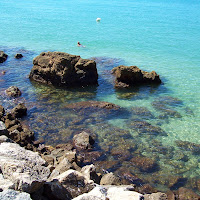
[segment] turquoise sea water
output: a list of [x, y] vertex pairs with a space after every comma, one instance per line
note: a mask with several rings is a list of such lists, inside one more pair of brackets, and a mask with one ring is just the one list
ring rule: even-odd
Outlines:
[[[69, 102], [88, 100], [109, 101], [129, 110], [133, 107], [144, 107], [153, 113], [156, 118], [147, 120], [153, 125], [158, 126], [167, 133], [167, 136], [159, 136], [152, 138], [162, 143], [162, 146], [175, 148], [170, 154], [175, 154], [181, 150], [190, 158], [186, 161], [180, 160], [173, 156], [169, 157], [159, 153], [155, 156], [155, 152], [148, 150], [154, 145], [151, 138], [136, 133], [130, 127], [130, 116], [116, 117], [105, 120], [107, 124], [130, 132], [135, 139], [137, 136], [137, 142], [148, 148], [141, 148], [141, 154], [150, 157], [156, 157], [161, 169], [161, 174], [167, 176], [171, 173], [189, 179], [200, 178], [199, 162], [200, 156], [179, 148], [176, 144], [177, 140], [185, 141], [200, 144], [200, 11], [200, 0], [187, 1], [181, 0], [168, 1], [160, 0], [126, 0], [122, 1], [116, 0], [105, 1], [89, 0], [42, 0], [28, 1], [0, 0], [0, 20], [1, 24], [0, 33], [1, 40], [0, 49], [5, 51], [9, 56], [8, 60], [0, 66], [0, 70], [6, 70], [6, 76], [0, 75], [0, 88], [2, 104], [9, 110], [15, 102], [5, 97], [4, 90], [11, 85], [16, 85], [24, 92], [19, 101], [25, 101], [29, 108], [29, 113], [27, 120], [31, 121], [29, 125], [34, 129], [39, 136], [45, 137], [47, 142], [52, 143], [57, 136], [60, 142], [67, 141], [70, 137], [71, 129], [67, 136], [63, 135], [65, 131], [70, 125], [70, 116], [62, 110], [64, 105]], [[100, 76], [98, 87], [90, 91], [62, 90], [31, 83], [27, 77], [32, 66], [32, 59], [42, 51], [56, 51], [79, 55], [84, 58], [99, 57], [105, 60], [97, 65]], [[135, 65], [146, 71], [155, 70], [160, 76], [163, 84], [156, 88], [148, 87], [140, 87], [122, 94], [114, 89], [112, 83], [112, 77], [109, 73], [112, 68], [118, 64]], [[174, 116], [163, 117], [161, 111], [153, 106], [153, 102], [164, 99], [162, 98], [173, 99], [173, 103], [169, 105], [168, 109], [176, 112]], [[22, 52], [24, 56], [23, 60], [17, 61], [12, 58], [16, 52]], [[85, 122], [88, 128], [95, 131], [94, 127], [99, 123]], [[154, 186], [161, 188], [165, 187], [165, 183], [155, 183]], [[87, 48], [80, 48], [76, 46], [78, 40]], [[105, 142], [101, 133], [97, 131], [101, 142]], [[84, 129], [84, 126], [77, 127], [77, 131]], [[97, 17], [101, 17], [101, 22], [96, 22]], [[196, 188], [188, 184], [189, 188]]]

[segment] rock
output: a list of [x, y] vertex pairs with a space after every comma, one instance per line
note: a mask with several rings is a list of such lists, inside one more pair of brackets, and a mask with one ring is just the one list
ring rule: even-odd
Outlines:
[[11, 112], [14, 116], [14, 117], [19, 118], [20, 118], [27, 115], [27, 110], [26, 106], [22, 103], [20, 103], [15, 107], [13, 108]]
[[111, 172], [112, 173], [109, 173], [103, 176], [100, 182], [100, 185], [120, 185], [121, 183], [121, 182], [120, 178], [116, 176]]
[[5, 112], [5, 111], [2, 105], [0, 105], [0, 119], [4, 116]]
[[141, 200], [143, 199], [143, 195], [133, 191], [134, 188], [130, 186], [101, 186], [97, 185], [93, 190], [86, 194], [81, 195], [73, 199], [74, 200]]
[[85, 166], [81, 169], [81, 173], [86, 177], [91, 180], [92, 180], [96, 183], [99, 184], [100, 182], [101, 176], [99, 176], [96, 172], [96, 167], [92, 164], [90, 165]]
[[92, 60], [84, 59], [80, 58], [80, 56], [71, 55], [66, 53], [60, 52], [43, 52], [32, 61], [34, 65], [30, 73], [29, 78], [38, 82], [58, 86], [63, 86], [67, 87], [78, 86], [92, 85], [97, 84], [98, 75], [97, 73], [96, 62]]
[[2, 51], [0, 51], [0, 63], [2, 63], [6, 61], [8, 56], [7, 54], [6, 54]]
[[6, 136], [5, 135], [1, 135], [0, 138], [0, 144], [4, 142], [12, 142], [10, 143], [14, 142]]
[[9, 87], [6, 91], [7, 95], [10, 97], [17, 97], [21, 96], [21, 92], [18, 87], [14, 86]]
[[92, 148], [92, 146], [95, 142], [91, 135], [87, 133], [84, 131], [74, 136], [73, 139], [74, 146], [79, 149], [84, 149], [84, 150]]
[[178, 200], [199, 200], [200, 198], [200, 196], [195, 193], [191, 190], [183, 187], [182, 187], [180, 188], [179, 188], [177, 192], [178, 198]]
[[69, 161], [67, 158], [66, 158], [62, 159], [62, 160], [56, 167], [52, 172], [50, 178], [53, 178], [59, 175], [68, 170], [73, 168], [73, 166]]
[[19, 53], [18, 52], [15, 56], [16, 59], [19, 59], [23, 57], [23, 55]]
[[200, 152], [200, 144], [196, 144], [191, 142], [186, 141], [176, 140], [175, 142], [177, 146], [184, 150], [189, 151], [190, 151], [194, 154], [199, 154]]
[[18, 190], [30, 193], [32, 193], [36, 191], [43, 186], [43, 185], [50, 173], [48, 168], [43, 165], [45, 165], [45, 161], [36, 153], [25, 149], [14, 143], [1, 143], [0, 146], [0, 168], [4, 177], [4, 178], [8, 179], [14, 183], [15, 185], [15, 189]]
[[144, 119], [153, 119], [154, 117], [152, 113], [145, 107], [132, 107], [131, 109], [131, 113], [132, 113], [134, 117], [138, 117]]
[[44, 184], [44, 187], [43, 194], [46, 198], [47, 197], [48, 200], [71, 200], [72, 198], [72, 197], [69, 191], [64, 187], [57, 181], [52, 181], [54, 182], [48, 182]]
[[71, 169], [67, 171], [54, 178], [51, 182], [59, 181], [58, 182], [68, 191], [68, 195], [69, 194], [74, 198], [80, 195], [81, 194], [91, 191], [95, 186], [93, 181], [88, 179], [88, 177], [86, 177], [81, 173], [77, 171]]
[[156, 136], [158, 135], [163, 136], [167, 136], [167, 133], [160, 128], [161, 127], [151, 125], [151, 124], [145, 121], [138, 120], [134, 120], [132, 121], [127, 125], [135, 131], [140, 134], [148, 135], [152, 135]]
[[74, 103], [68, 104], [66, 105], [65, 108], [70, 109], [80, 110], [81, 109], [92, 109], [90, 108], [96, 109], [94, 108], [99, 109], [106, 109], [111, 110], [109, 109], [116, 110], [120, 109], [120, 107], [119, 106], [112, 103], [100, 101], [83, 101], [81, 102]]
[[13, 190], [9, 189], [7, 190], [2, 191], [4, 192], [0, 192], [0, 199], [3, 200], [31, 200], [30, 194], [24, 192], [20, 192]]
[[5, 124], [1, 121], [0, 122], [0, 136], [4, 135], [8, 136], [8, 131]]
[[147, 172], [149, 173], [154, 172], [158, 170], [158, 165], [155, 160], [152, 159], [144, 156], [135, 156], [137, 157], [133, 157], [131, 160], [131, 164], [135, 165], [141, 172]]
[[157, 192], [159, 193], [145, 194], [144, 196], [144, 200], [168, 200], [167, 195], [165, 193]]
[[0, 191], [2, 191], [6, 189], [15, 189], [15, 184], [11, 181], [8, 179], [4, 179], [3, 175], [0, 173]]
[[125, 88], [136, 85], [141, 84], [160, 84], [161, 82], [161, 81], [158, 74], [154, 71], [150, 72], [150, 73], [140, 70], [138, 67], [134, 66], [129, 66], [131, 67], [121, 65], [120, 66], [113, 68], [113, 70], [112, 71], [116, 78], [115, 81], [115, 87], [118, 88]]

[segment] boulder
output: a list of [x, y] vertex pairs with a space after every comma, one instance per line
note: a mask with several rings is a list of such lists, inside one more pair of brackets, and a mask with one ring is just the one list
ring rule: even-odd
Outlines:
[[16, 59], [19, 59], [23, 57], [23, 55], [19, 53], [18, 52], [15, 56]]
[[66, 195], [71, 196], [74, 198], [84, 193], [91, 191], [95, 186], [94, 182], [83, 175], [82, 173], [72, 169], [69, 170], [52, 179], [50, 183], [57, 182], [63, 186], [66, 190]]
[[18, 87], [14, 86], [9, 87], [6, 91], [7, 95], [10, 97], [17, 97], [21, 96], [21, 92]]
[[0, 136], [6, 135], [7, 137], [8, 135], [8, 131], [5, 124], [1, 121], [0, 122]]
[[0, 106], [0, 119], [4, 116], [5, 112], [5, 110], [1, 104]]
[[7, 54], [6, 54], [2, 51], [0, 51], [0, 63], [1, 63], [5, 62], [8, 56]]
[[127, 88], [131, 86], [143, 84], [160, 84], [161, 82], [161, 81], [158, 74], [154, 71], [150, 72], [150, 73], [143, 71], [136, 66], [126, 66], [120, 65], [120, 66], [113, 68], [112, 72], [115, 76], [115, 87], [118, 88]]
[[20, 103], [15, 107], [13, 108], [11, 112], [14, 116], [16, 118], [20, 118], [27, 115], [27, 109], [25, 105], [23, 104], [25, 103]]
[[168, 198], [166, 194], [165, 193], [157, 192], [159, 193], [145, 194], [144, 196], [144, 200], [168, 200]]
[[33, 60], [33, 65], [34, 65], [30, 73], [29, 78], [35, 81], [51, 85], [60, 86], [70, 87], [75, 86], [81, 86], [92, 85], [97, 84], [98, 75], [97, 73], [96, 62], [92, 60], [87, 59], [83, 59], [79, 56], [67, 54], [68, 53], [58, 52], [43, 52]]
[[133, 157], [131, 160], [131, 163], [137, 167], [141, 172], [147, 172], [149, 173], [154, 172], [158, 170], [158, 165], [156, 161], [151, 158], [145, 157], [147, 156], [135, 156], [137, 157]]
[[183, 187], [180, 187], [177, 192], [178, 198], [180, 200], [199, 200], [200, 198], [200, 196], [195, 193], [191, 190]]
[[111, 172], [112, 173], [109, 173], [103, 176], [100, 182], [100, 185], [120, 185], [121, 183], [120, 178], [116, 176]]
[[96, 167], [92, 164], [91, 165], [87, 165], [85, 166], [81, 169], [81, 173], [86, 177], [89, 179], [87, 180], [92, 180], [96, 183], [99, 184], [100, 182], [101, 176], [99, 176], [96, 172]]
[[83, 194], [73, 199], [74, 200], [141, 200], [143, 199], [143, 195], [139, 193], [132, 191], [135, 189], [131, 186], [125, 186], [127, 185], [121, 186], [101, 186], [97, 185], [93, 190], [86, 194]]
[[12, 144], [13, 141], [5, 135], [1, 135], [0, 138], [0, 144], [4, 142], [11, 142]]
[[32, 193], [36, 191], [42, 187], [44, 183], [47, 179], [49, 175], [49, 169], [44, 165], [46, 164], [44, 160], [36, 153], [25, 149], [14, 143], [1, 143], [0, 146], [0, 170], [1, 170], [4, 177], [4, 178], [8, 179], [14, 183], [15, 185], [15, 189], [18, 190], [30, 193]]
[[31, 200], [30, 194], [29, 194], [25, 192], [20, 192], [13, 190], [10, 189], [6, 190], [2, 191], [4, 192], [0, 192], [0, 199], [3, 200]]
[[92, 136], [86, 132], [84, 131], [74, 136], [73, 139], [74, 146], [79, 149], [84, 149], [84, 150], [92, 148], [92, 146], [95, 142]]
[[0, 191], [2, 191], [6, 189], [15, 189], [15, 184], [11, 181], [8, 179], [4, 179], [3, 175], [0, 173]]

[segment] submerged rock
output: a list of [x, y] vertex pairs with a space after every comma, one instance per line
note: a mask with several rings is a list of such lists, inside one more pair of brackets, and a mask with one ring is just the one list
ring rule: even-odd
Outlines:
[[51, 85], [60, 86], [72, 87], [73, 86], [79, 86], [92, 85], [97, 84], [98, 75], [95, 61], [86, 59], [82, 59], [80, 56], [72, 55], [66, 53], [60, 52], [43, 52], [32, 61], [34, 65], [30, 73], [29, 78], [38, 82], [39, 82]]
[[177, 146], [184, 150], [189, 151], [190, 151], [194, 154], [199, 154], [200, 152], [200, 144], [196, 144], [191, 142], [185, 141], [177, 140], [175, 141]]
[[138, 120], [134, 121], [134, 119], [132, 122], [127, 125], [131, 128], [132, 128], [132, 129], [140, 134], [149, 135], [155, 135], [155, 136], [159, 135], [163, 136], [167, 136], [167, 133], [160, 128], [161, 127], [151, 125], [151, 124], [145, 121]]
[[129, 66], [131, 67], [121, 65], [120, 66], [113, 68], [112, 73], [116, 76], [115, 83], [115, 87], [118, 88], [127, 88], [131, 86], [143, 84], [160, 84], [161, 82], [161, 81], [158, 74], [154, 71], [150, 72], [150, 73], [140, 70], [138, 67], [134, 66]]
[[195, 193], [191, 190], [183, 187], [182, 187], [178, 189], [177, 194], [179, 200], [199, 200], [200, 198], [200, 196]]
[[145, 107], [131, 107], [131, 113], [133, 116], [134, 117], [138, 117], [144, 119], [153, 119], [154, 117], [154, 115]]
[[147, 172], [149, 173], [157, 171], [159, 167], [156, 161], [150, 158], [143, 156], [135, 156], [137, 157], [133, 157], [131, 160], [131, 164], [135, 165], [141, 172]]
[[101, 109], [106, 109], [111, 110], [109, 109], [117, 110], [121, 108], [119, 106], [112, 103], [99, 101], [83, 101], [81, 102], [74, 103], [68, 104], [66, 105], [65, 108], [78, 110], [79, 109], [84, 109], [91, 108], [96, 109], [94, 108]]
[[170, 117], [180, 118], [182, 117], [180, 113], [173, 108], [176, 108], [178, 106], [182, 106], [183, 104], [183, 102], [179, 99], [174, 97], [168, 96], [157, 97], [152, 103], [152, 106], [157, 110], [162, 112], [162, 113], [159, 117], [160, 119], [164, 119]]
[[41, 188], [48, 177], [50, 172], [48, 168], [44, 166], [45, 162], [38, 154], [28, 150], [26, 150], [18, 145], [19, 144], [11, 143], [1, 143], [0, 146], [0, 169], [2, 172], [3, 176], [11, 181], [15, 184], [15, 189], [18, 190], [30, 193], [32, 193], [36, 191]]
[[21, 96], [21, 92], [18, 87], [14, 86], [9, 87], [6, 91], [7, 95], [10, 97], [17, 97]]
[[6, 61], [8, 56], [7, 54], [6, 54], [2, 51], [0, 51], [0, 63], [2, 63]]

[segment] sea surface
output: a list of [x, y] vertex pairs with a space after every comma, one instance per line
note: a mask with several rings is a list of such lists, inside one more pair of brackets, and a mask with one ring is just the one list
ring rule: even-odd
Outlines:
[[[112, 147], [117, 148], [121, 145], [120, 150], [126, 153], [126, 145], [131, 156], [138, 155], [154, 159], [160, 168], [155, 172], [141, 172], [128, 158], [121, 158], [121, 165], [109, 170], [117, 171], [119, 167], [126, 168], [157, 189], [164, 191], [184, 186], [199, 191], [198, 184], [200, 177], [200, 72], [200, 0], [194, 0], [147, 0], [100, 0], [23, 0], [19, 1], [9, 0], [0, 0], [0, 7], [0, 49], [9, 55], [8, 60], [4, 63], [0, 64], [0, 102], [8, 111], [19, 102], [25, 102], [28, 108], [28, 116], [23, 120], [36, 134], [37, 138], [43, 137], [47, 144], [55, 144], [67, 142], [77, 133], [83, 130], [89, 131], [97, 135], [98, 141], [98, 150], [104, 152], [108, 155], [104, 160], [112, 161], [119, 159], [112, 155]], [[46, 86], [32, 82], [28, 78], [32, 65], [32, 59], [43, 51], [61, 51], [87, 58], [96, 59], [99, 76], [99, 86], [90, 88], [72, 89], [63, 89]], [[134, 65], [146, 71], [155, 70], [160, 76], [163, 83], [158, 86], [144, 86], [125, 91], [114, 90], [114, 78], [110, 73], [112, 68], [121, 64], [129, 66]], [[64, 109], [68, 103], [88, 100], [105, 101], [120, 105], [124, 112], [118, 113], [85, 112], [85, 115]], [[22, 92], [22, 97], [15, 99], [8, 99], [4, 90], [13, 85], [18, 86]], [[19, 60], [14, 59], [15, 53], [21, 53], [25, 56]], [[77, 40], [86, 47], [85, 48], [77, 47]], [[169, 177], [176, 177], [173, 183]], [[101, 22], [96, 22], [97, 17], [101, 18]], [[123, 138], [123, 133], [128, 136]], [[1, 72], [6, 71], [5, 76]], [[130, 148], [131, 144], [135, 148]]]

